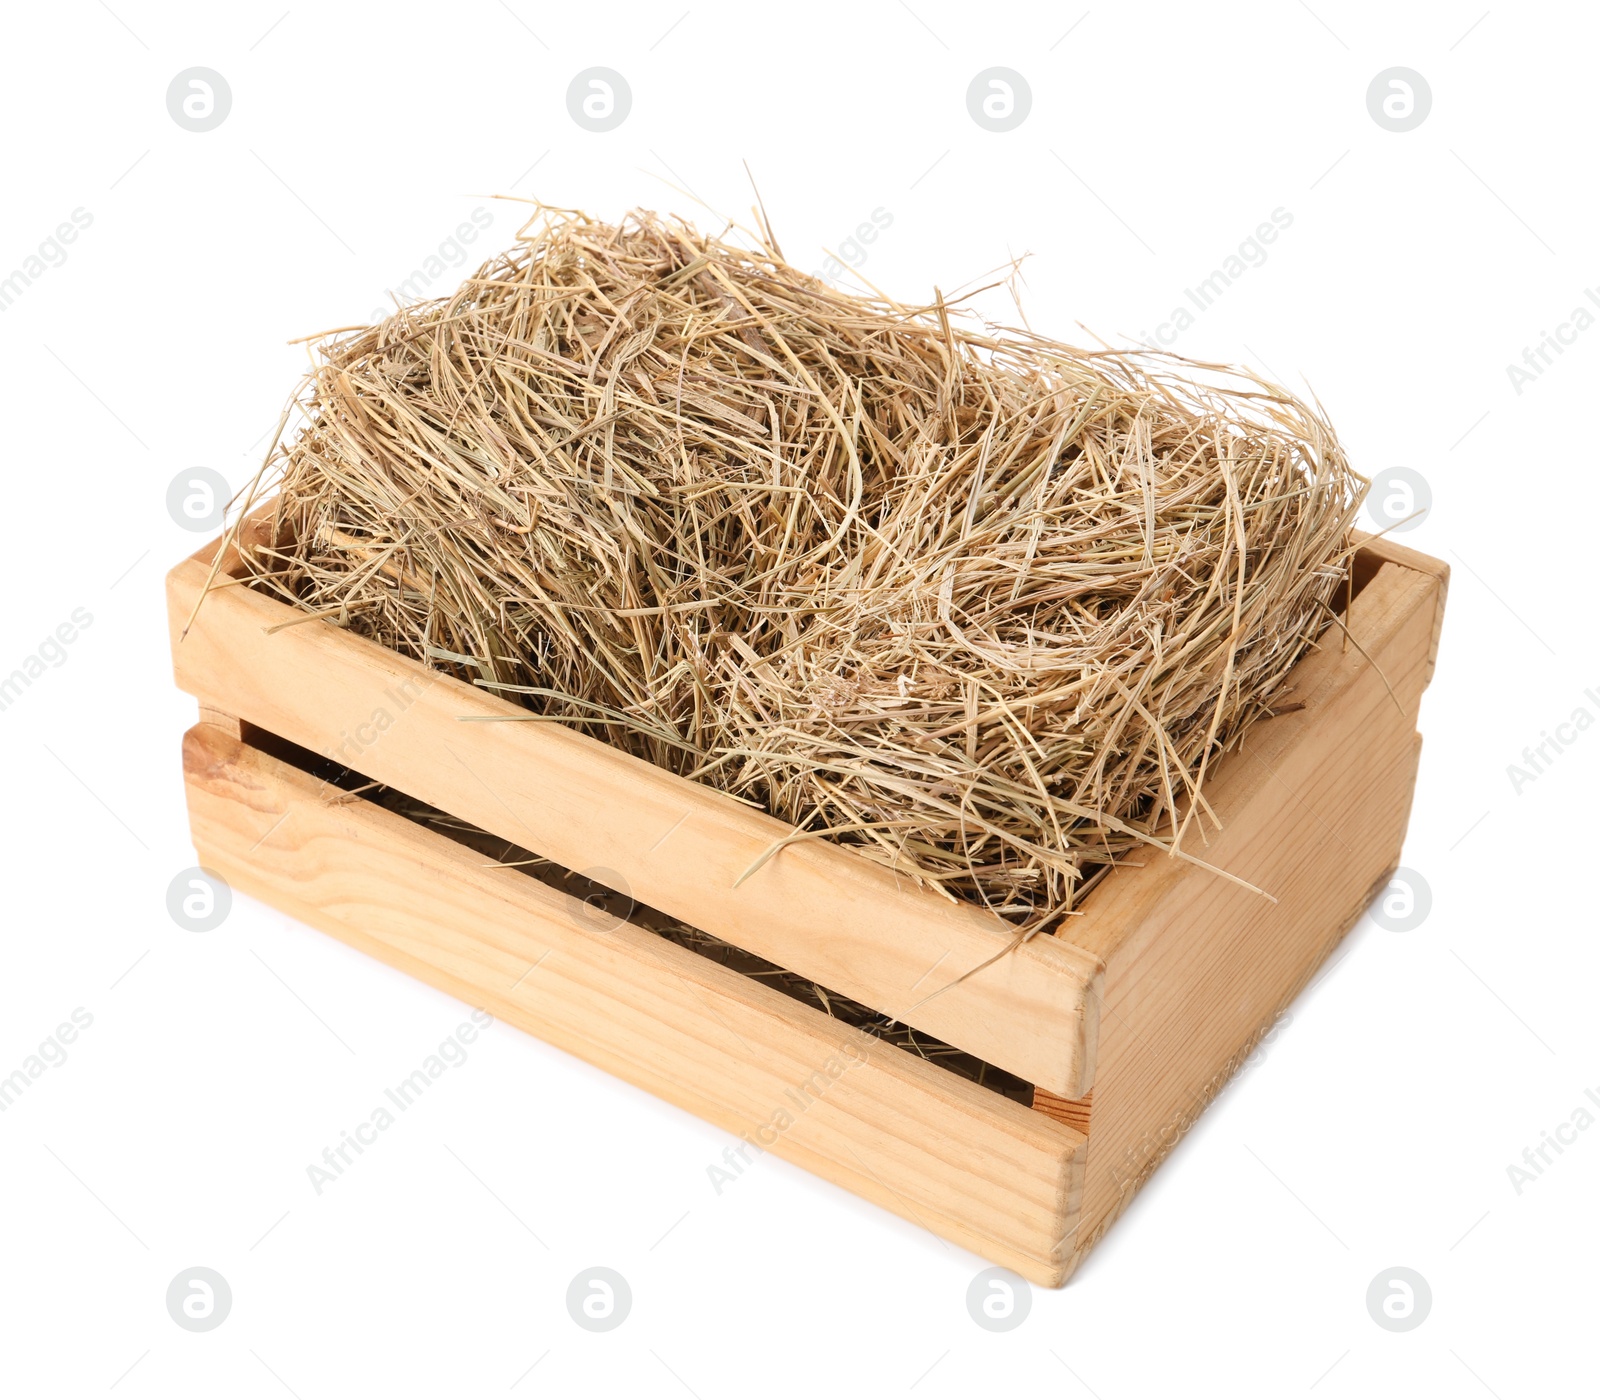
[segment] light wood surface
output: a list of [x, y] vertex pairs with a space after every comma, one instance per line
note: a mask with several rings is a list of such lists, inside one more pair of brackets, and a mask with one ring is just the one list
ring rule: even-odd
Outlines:
[[1447, 563], [1396, 541], [1393, 536], [1377, 536], [1356, 530], [1355, 538], [1362, 545], [1355, 562], [1365, 571], [1385, 561], [1435, 579], [1438, 584], [1433, 621], [1423, 680], [1424, 687], [1431, 682], [1434, 672], [1446, 606], [1451, 569]]
[[[184, 761], [190, 815], [198, 857], [235, 887], [736, 1134], [771, 1135], [766, 1149], [1044, 1286], [1062, 1282], [1081, 1182], [1082, 1134], [887, 1044], [856, 1035], [824, 1014], [628, 923], [601, 933], [575, 923], [566, 896], [517, 871], [484, 866], [479, 855], [431, 830], [324, 784], [206, 723], [185, 736]], [[552, 1137], [581, 1135], [583, 1125], [551, 1123]], [[781, 1111], [794, 1119], [781, 1133], [774, 1126]]]
[[199, 708], [199, 723], [219, 728], [236, 740], [243, 740], [245, 736], [245, 726], [237, 717], [224, 711], [201, 704]]

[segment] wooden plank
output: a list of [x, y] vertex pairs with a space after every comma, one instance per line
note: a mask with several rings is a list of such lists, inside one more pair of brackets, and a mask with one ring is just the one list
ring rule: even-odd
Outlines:
[[245, 740], [245, 726], [237, 717], [224, 711], [202, 704], [198, 707], [200, 723], [219, 728], [236, 740]]
[[244, 587], [214, 587], [196, 614], [195, 604], [210, 577], [215, 543], [169, 573], [169, 611], [176, 683], [206, 706], [234, 715], [603, 883], [1046, 1088], [1076, 1098], [1092, 1083], [1102, 969], [1100, 959], [1059, 938], [1038, 938], [1012, 950], [1012, 926], [972, 905], [949, 901], [830, 841], [811, 840], [788, 846], [739, 885], [740, 878], [793, 829], [751, 807], [554, 722], [526, 722], [526, 710]]
[[734, 1133], [761, 1138], [769, 1150], [1046, 1287], [1061, 1283], [1081, 1186], [1083, 1135], [892, 1046], [851, 1032], [820, 1012], [628, 923], [606, 933], [577, 927], [563, 895], [525, 874], [490, 866], [443, 836], [363, 800], [343, 795], [210, 725], [198, 725], [184, 739], [189, 811], [199, 858], [238, 888]]
[[1252, 727], [1240, 748], [1219, 763], [1208, 793], [1226, 828], [1211, 835], [1204, 856], [1276, 895], [1275, 905], [1234, 887], [1194, 881], [1187, 869], [1162, 857], [1103, 886], [1073, 928], [1076, 942], [1106, 959], [1105, 1008], [1093, 1100], [1077, 1258], [1102, 1235], [1184, 1130], [1230, 1078], [1239, 1058], [1305, 984], [1365, 907], [1375, 882], [1395, 865], [1408, 816], [1419, 745], [1414, 726], [1436, 627], [1440, 576], [1382, 560], [1349, 611], [1350, 648], [1335, 631], [1295, 672], [1295, 688], [1306, 707]]

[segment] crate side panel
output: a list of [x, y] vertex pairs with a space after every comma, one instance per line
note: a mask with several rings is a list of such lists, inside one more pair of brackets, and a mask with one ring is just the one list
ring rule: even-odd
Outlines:
[[454, 842], [361, 800], [350, 798], [206, 725], [186, 738], [186, 777], [196, 846], [203, 858], [239, 887], [365, 951], [729, 1130], [764, 1140], [767, 1149], [1043, 1285], [1061, 1282], [1082, 1179], [1082, 1135], [889, 1046], [856, 1037], [826, 1016], [629, 924], [601, 933], [574, 924], [564, 896], [526, 875], [484, 867]]
[[1387, 563], [1358, 598], [1349, 623], [1356, 647], [1328, 639], [1306, 688], [1306, 710], [1256, 726], [1220, 773], [1215, 797], [1225, 830], [1211, 835], [1206, 857], [1274, 894], [1276, 904], [1205, 875], [1158, 862], [1132, 873], [1119, 893], [1123, 924], [1107, 931], [1107, 1007], [1093, 1107], [1079, 1248], [1087, 1249], [1120, 1213], [1144, 1179], [1232, 1074], [1236, 1058], [1305, 985], [1359, 914], [1375, 881], [1395, 865], [1410, 809], [1419, 745], [1415, 724], [1435, 632], [1437, 580]]

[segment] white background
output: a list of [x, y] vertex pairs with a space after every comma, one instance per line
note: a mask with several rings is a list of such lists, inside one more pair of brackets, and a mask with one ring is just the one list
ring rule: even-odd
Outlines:
[[[1597, 729], [1517, 794], [1506, 766], [1600, 688], [1593, 605], [1598, 326], [1518, 394], [1506, 369], [1598, 286], [1594, 11], [1578, 5], [1296, 3], [1030, 6], [915, 0], [788, 7], [498, 4], [191, 5], [70, 0], [8, 9], [1, 276], [80, 208], [93, 224], [0, 315], [6, 458], [0, 674], [20, 665], [78, 607], [94, 622], [0, 718], [6, 788], [0, 1075], [9, 1074], [78, 1006], [94, 1023], [0, 1118], [0, 1390], [20, 1396], [333, 1396], [862, 1394], [1140, 1396], [1568, 1395], [1592, 1390], [1599, 1129], [1586, 1132], [1519, 1194], [1506, 1170], [1600, 1086], [1593, 866]], [[1406, 540], [1455, 567], [1406, 860], [1432, 887], [1431, 915], [1406, 934], [1364, 922], [1257, 1066], [1225, 1093], [1063, 1292], [1034, 1291], [1027, 1323], [999, 1336], [973, 1325], [963, 1298], [982, 1261], [768, 1156], [718, 1197], [706, 1180], [725, 1135], [503, 1026], [319, 1197], [304, 1170], [465, 1017], [464, 1007], [246, 899], [214, 934], [177, 929], [164, 905], [169, 880], [190, 863], [177, 746], [194, 710], [169, 679], [161, 575], [200, 542], [167, 516], [167, 482], [201, 464], [243, 483], [306, 356], [290, 339], [364, 318], [479, 206], [494, 218], [473, 259], [512, 241], [520, 195], [616, 218], [630, 207], [749, 219], [748, 160], [789, 258], [810, 269], [878, 207], [893, 215], [861, 272], [907, 301], [960, 287], [1025, 252], [1023, 306], [1034, 327], [1080, 342], [1148, 333], [1276, 207], [1294, 223], [1176, 344], [1198, 358], [1249, 360], [1322, 399], [1361, 471], [1407, 465], [1430, 482], [1435, 506]], [[563, 1305], [569, 1279], [599, 1264], [631, 1281], [633, 1314], [611, 1334], [580, 1332]], [[180, 1331], [163, 1303], [169, 1279], [201, 1264], [229, 1279], [233, 1312], [215, 1332]], [[620, 129], [594, 135], [568, 118], [566, 84], [594, 64], [625, 74], [634, 108]], [[992, 64], [1024, 73], [1034, 105], [1019, 129], [994, 135], [968, 117], [967, 83]], [[1380, 1330], [1364, 1305], [1370, 1279], [1397, 1264], [1428, 1278], [1433, 1311], [1414, 1332]], [[195, 135], [167, 115], [168, 82], [195, 64], [224, 74], [234, 106], [217, 130]], [[1419, 129], [1394, 134], [1368, 116], [1367, 84], [1392, 65], [1423, 73], [1434, 105]]]

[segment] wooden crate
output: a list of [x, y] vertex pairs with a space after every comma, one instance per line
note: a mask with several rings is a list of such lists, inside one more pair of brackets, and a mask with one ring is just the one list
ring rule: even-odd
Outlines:
[[[176, 681], [202, 708], [183, 745], [189, 812], [198, 858], [240, 889], [1028, 1278], [1060, 1285], [1343, 936], [1397, 863], [1417, 767], [1419, 698], [1431, 675], [1448, 579], [1445, 565], [1389, 541], [1367, 541], [1357, 556], [1349, 611], [1291, 678], [1296, 709], [1256, 724], [1208, 778], [1207, 796], [1223, 822], [1204, 858], [1273, 894], [1273, 901], [1158, 852], [1104, 880], [1062, 937], [1043, 936], [991, 962], [1011, 938], [1000, 919], [918, 889], [847, 849], [816, 840], [787, 845], [740, 881], [791, 829], [771, 817], [552, 722], [517, 722], [527, 711], [239, 585], [237, 554], [216, 541], [171, 571], [168, 588]], [[563, 893], [375, 803], [339, 793], [285, 756], [280, 739], [327, 759], [871, 1007], [1035, 1086], [1031, 1107], [879, 1040], [631, 922], [597, 929]]]

